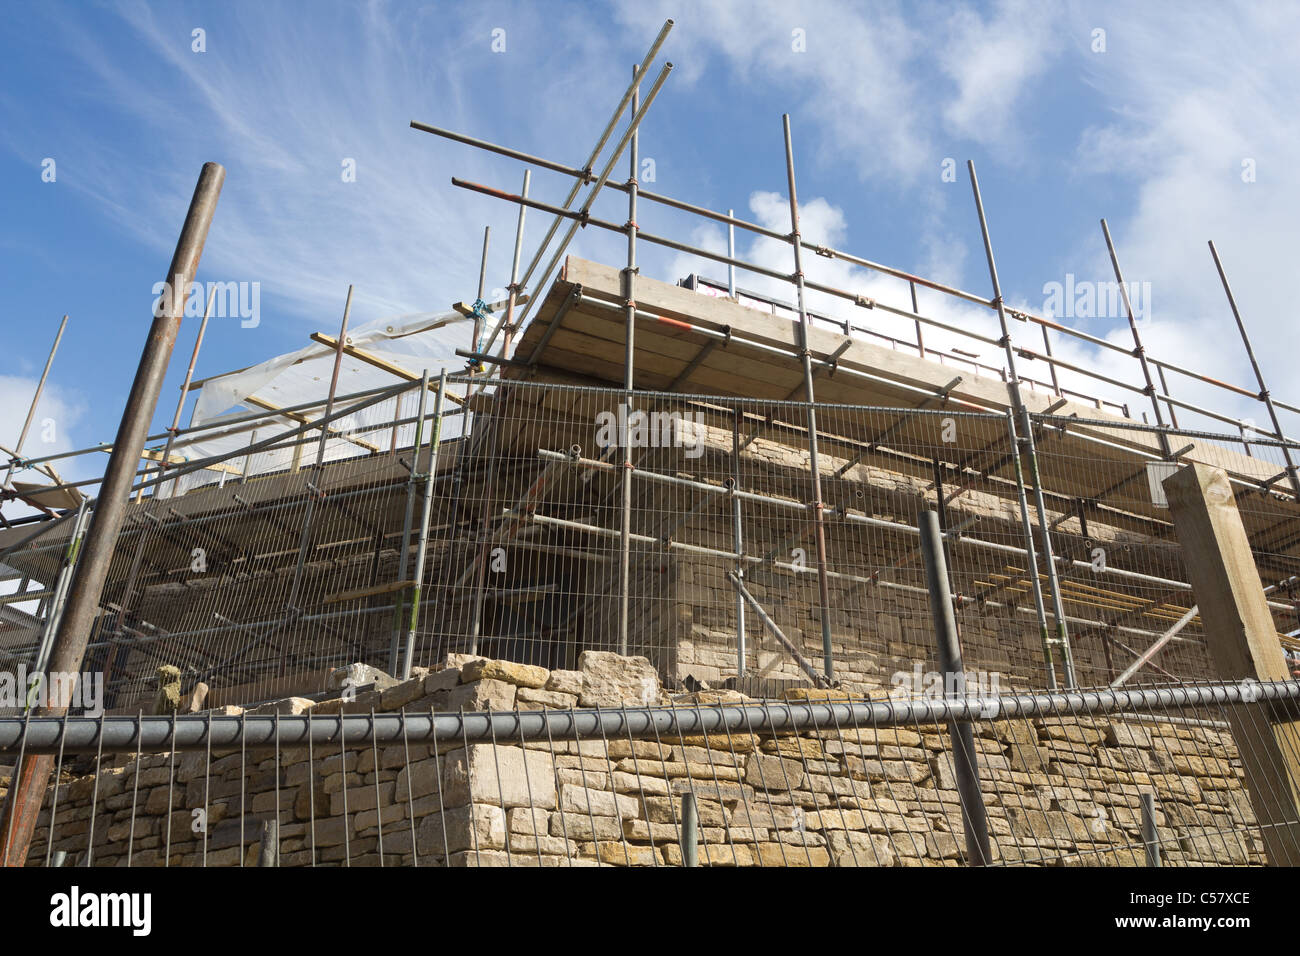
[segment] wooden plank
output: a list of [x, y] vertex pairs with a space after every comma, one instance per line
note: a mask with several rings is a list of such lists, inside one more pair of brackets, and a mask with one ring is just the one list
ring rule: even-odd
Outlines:
[[[1224, 470], [1197, 464], [1183, 468], [1163, 482], [1204, 626], [1206, 640], [1220, 680], [1287, 681], [1290, 675], [1228, 478]], [[1300, 720], [1286, 716], [1297, 712], [1293, 703], [1275, 708], [1245, 704], [1228, 707], [1228, 716], [1244, 768], [1248, 790], [1270, 865], [1294, 866], [1300, 863]]]
[[[357, 347], [345, 344], [342, 351], [346, 354], [408, 382], [420, 382], [423, 376]], [[310, 337], [313, 341], [333, 349], [337, 349], [338, 337], [316, 331]], [[456, 404], [464, 405], [466, 400], [448, 390], [447, 398]], [[437, 393], [436, 379], [430, 379], [429, 391]]]
[[[795, 352], [797, 348], [797, 325], [789, 319], [645, 277], [638, 279], [638, 306], [646, 311], [718, 330], [731, 329], [735, 334]], [[1007, 407], [1009, 400], [1006, 384], [997, 379], [977, 377], [955, 366], [946, 366], [856, 338], [840, 360], [841, 364], [927, 390], [942, 388], [956, 373], [965, 376], [961, 385], [953, 391], [953, 396], [997, 411]], [[586, 294], [616, 302], [620, 294], [620, 276], [615, 268], [569, 256], [563, 274], [565, 283], [581, 283]], [[1228, 467], [1231, 473], [1256, 482], [1269, 477], [1270, 464], [1237, 452], [1189, 439], [1189, 458]], [[1159, 453], [1158, 437], [1150, 431], [1109, 428], [1104, 425], [1075, 426], [1075, 431], [1131, 448], [1136, 452]], [[1068, 401], [1055, 414], [1105, 422], [1126, 420], [1081, 402]], [[815, 327], [810, 332], [809, 344], [815, 356], [831, 354], [844, 338], [839, 334]], [[1041, 411], [1057, 399], [1048, 392], [1025, 391], [1024, 399], [1031, 411]], [[1078, 460], [1089, 460], [1098, 447], [1076, 437], [1069, 444]], [[855, 401], [871, 404], [863, 392], [872, 386], [860, 381], [852, 383], [862, 389]], [[834, 396], [838, 400], [853, 397], [855, 389]], [[915, 404], [919, 397], [913, 392], [905, 404]], [[1077, 489], [1079, 496], [1090, 497], [1082, 487]], [[1135, 455], [1134, 462], [1140, 464], [1142, 457]], [[1090, 489], [1094, 495], [1101, 486]]]
[[[241, 469], [223, 462], [217, 462], [205, 466], [204, 470], [223, 472], [239, 476], [243, 474]], [[162, 461], [162, 451], [155, 449], [144, 449], [142, 453], [143, 458], [153, 461]], [[189, 460], [178, 454], [171, 454], [168, 461], [168, 465], [185, 465]]]
[[326, 605], [345, 602], [414, 588], [417, 582], [413, 580], [402, 580], [389, 582], [350, 590], [331, 595], [325, 598], [322, 603]]
[[[312, 420], [298, 413], [284, 410], [279, 406], [253, 395], [248, 395], [241, 402], [274, 412], [281, 416], [302, 424], [315, 424]], [[326, 429], [331, 435], [342, 438], [361, 447], [376, 453], [382, 449], [362, 439], [345, 435], [333, 426], [325, 425]]]

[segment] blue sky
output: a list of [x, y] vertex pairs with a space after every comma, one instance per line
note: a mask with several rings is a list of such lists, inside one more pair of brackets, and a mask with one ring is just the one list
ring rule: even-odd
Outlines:
[[[582, 161], [664, 18], [677, 20], [662, 54], [676, 66], [642, 128], [641, 157], [655, 160], [655, 190], [788, 230], [780, 114], [792, 114], [805, 236], [987, 295], [989, 284], [964, 162], [976, 160], [1007, 300], [1041, 311], [1046, 283], [1111, 278], [1097, 219], [1107, 216], [1129, 281], [1151, 282], [1151, 313], [1142, 332], [1152, 353], [1246, 385], [1251, 377], [1204, 242], [1216, 240], [1276, 394], [1293, 401], [1292, 242], [1300, 216], [1300, 128], [1295, 117], [1300, 9], [1281, 5], [934, 4], [646, 3], [632, 4], [521, 3], [355, 4], [268, 2], [9, 5], [0, 45], [0, 277], [4, 290], [5, 361], [0, 367], [0, 442], [12, 445], [61, 314], [71, 317], [41, 413], [58, 421], [57, 449], [111, 440], [143, 344], [153, 300], [202, 162], [221, 161], [228, 173], [199, 278], [261, 283], [260, 321], [253, 329], [230, 317], [212, 322], [196, 374], [208, 376], [302, 347], [313, 330], [336, 330], [349, 282], [357, 286], [353, 323], [405, 312], [438, 311], [475, 293], [482, 226], [494, 228], [488, 286], [506, 284], [515, 208], [450, 186], [452, 174], [516, 190], [522, 166], [408, 129], [415, 118], [576, 164]], [[641, 227], [718, 247], [722, 231], [647, 204]], [[823, 277], [904, 306], [905, 287], [817, 259]], [[154, 426], [169, 421], [198, 322], [186, 320]], [[642, 244], [642, 274], [673, 281], [702, 263]], [[1136, 362], [1059, 342], [1059, 353], [1136, 382]], [[617, 264], [622, 239], [584, 230], [570, 251]], [[789, 250], [742, 238], [741, 255], [789, 271]], [[1125, 342], [1129, 330], [1119, 315], [1077, 320], [1087, 330]], [[533, 194], [558, 203], [570, 183], [554, 174], [535, 172]], [[988, 316], [922, 299], [928, 310], [985, 329]], [[611, 193], [597, 213], [622, 222], [625, 201]], [[531, 213], [524, 248], [530, 254], [545, 222]], [[740, 284], [783, 294], [774, 284], [742, 276]], [[944, 159], [957, 161], [957, 182], [942, 181]], [[355, 159], [355, 183], [340, 176], [344, 160]], [[493, 30], [505, 30], [505, 52], [493, 52]], [[43, 160], [55, 160], [55, 181], [42, 181]], [[194, 51], [193, 30], [204, 30], [205, 51]]]

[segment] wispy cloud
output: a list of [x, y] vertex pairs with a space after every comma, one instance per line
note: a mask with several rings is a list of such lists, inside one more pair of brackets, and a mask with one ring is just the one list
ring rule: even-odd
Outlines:
[[[590, 141], [602, 120], [589, 99], [561, 93], [576, 81], [573, 71], [550, 72], [541, 60], [567, 52], [595, 53], [579, 30], [555, 29], [552, 14], [526, 5], [486, 4], [452, 23], [429, 8], [380, 5], [329, 8], [320, 17], [277, 6], [234, 5], [216, 19], [179, 8], [132, 3], [116, 9], [131, 39], [128, 56], [70, 17], [56, 22], [71, 57], [89, 74], [101, 108], [115, 120], [111, 131], [87, 132], [79, 144], [76, 174], [61, 178], [87, 194], [122, 227], [159, 250], [169, 249], [174, 235], [158, 224], [179, 221], [203, 160], [220, 160], [229, 172], [202, 266], [209, 277], [261, 282], [267, 319], [336, 324], [348, 282], [358, 282], [354, 314], [360, 321], [388, 313], [445, 309], [455, 299], [473, 298], [479, 271], [481, 227], [493, 226], [488, 287], [506, 284], [515, 222], [514, 207], [449, 187], [452, 174], [518, 187], [518, 165], [407, 128], [415, 118], [536, 150], [550, 128], [570, 129], [579, 143]], [[534, 193], [549, 197], [569, 183], [545, 174], [534, 177]], [[599, 61], [621, 67], [628, 54], [606, 44]], [[506, 30], [506, 53], [491, 52], [495, 24]], [[144, 149], [123, 127], [142, 137], [166, 136], [156, 149]], [[190, 32], [204, 27], [206, 52], [194, 52]]]
[[1059, 56], [1059, 17], [1051, 6], [1022, 0], [1002, 0], [988, 17], [970, 8], [954, 8], [947, 22], [944, 41], [938, 49], [938, 65], [956, 86], [956, 94], [943, 106], [942, 115], [947, 129], [955, 135], [986, 147], [1000, 143], [1024, 142], [1027, 131], [1023, 122], [1018, 120], [1017, 109], [1034, 80]]
[[[1102, 16], [1075, 11], [1076, 23], [1096, 21], [1107, 29], [1107, 53], [1087, 58], [1088, 81], [1111, 109], [1112, 119], [1082, 131], [1075, 158], [1082, 175], [1131, 181], [1136, 195], [1131, 208], [1117, 211], [1111, 223], [1127, 279], [1152, 283], [1154, 318], [1141, 332], [1150, 352], [1253, 388], [1254, 382], [1205, 241], [1215, 239], [1276, 393], [1299, 400], [1290, 359], [1294, 338], [1291, 242], [1300, 212], [1300, 180], [1294, 170], [1300, 152], [1300, 127], [1293, 119], [1300, 82], [1292, 66], [1300, 56], [1300, 12], [1287, 6], [1190, 4], [1160, 11], [1115, 5]], [[1178, 378], [1181, 394], [1263, 420], [1263, 407], [1246, 399], [1233, 403], [1199, 385]], [[1079, 241], [1097, 272], [1107, 276], [1109, 269], [1099, 231]]]
[[[678, 21], [665, 53], [675, 64], [673, 108], [690, 109], [689, 93], [720, 74], [774, 110], [796, 115], [801, 169], [855, 173], [859, 181], [803, 197], [805, 235], [848, 236], [847, 198], [863, 182], [896, 192], [917, 236], [909, 264], [887, 248], [875, 257], [981, 291], [987, 283], [970, 229], [951, 225], [959, 210], [938, 181], [941, 161], [979, 152], [1001, 169], [1060, 167], [1063, 191], [1087, 189], [1126, 206], [1107, 211], [1130, 280], [1152, 282], [1155, 314], [1143, 330], [1149, 350], [1248, 384], [1249, 378], [1203, 240], [1217, 239], [1258, 342], [1289, 342], [1288, 242], [1300, 213], [1300, 180], [1291, 167], [1300, 151], [1300, 127], [1291, 119], [1300, 84], [1291, 66], [1300, 56], [1300, 14], [1286, 7], [1193, 5], [1044, 7], [1015, 0], [976, 5], [651, 2], [605, 6], [600, 30], [586, 8], [489, 2], [457, 11], [409, 5], [325, 6], [311, 16], [277, 5], [235, 5], [201, 16], [186, 7], [133, 3], [116, 9], [123, 29], [111, 41], [78, 17], [49, 18], [106, 122], [72, 131], [76, 119], [17, 113], [27, 124], [81, 137], [68, 181], [132, 234], [166, 252], [202, 160], [218, 159], [230, 172], [203, 265], [209, 277], [262, 282], [264, 322], [333, 327], [349, 281], [359, 285], [354, 322], [390, 313], [437, 311], [475, 291], [481, 226], [493, 226], [489, 287], [506, 281], [515, 208], [449, 187], [452, 173], [515, 189], [518, 165], [407, 129], [414, 117], [580, 164], [636, 61], [667, 15]], [[1110, 277], [1098, 231], [1048, 230], [1063, 269], [1097, 280]], [[905, 285], [818, 258], [824, 281], [905, 305]], [[1060, 342], [1058, 351], [1128, 381], [1138, 380], [1130, 358]], [[646, 247], [643, 268], [660, 279], [717, 268]], [[621, 239], [582, 230], [571, 251], [607, 261], [621, 260]], [[783, 199], [759, 190], [749, 202], [749, 215], [782, 231], [790, 225]], [[1041, 92], [1049, 86], [1088, 101], [1089, 117], [1044, 115]], [[791, 268], [787, 247], [742, 238], [742, 253], [783, 272]], [[1290, 393], [1288, 350], [1261, 348], [1276, 392]], [[36, 139], [22, 122], [0, 132], [9, 149], [31, 157]], [[673, 218], [674, 230], [722, 249], [719, 229]], [[570, 186], [564, 177], [538, 173], [533, 194], [555, 200]], [[986, 329], [988, 312], [956, 305], [939, 316]], [[1113, 315], [1089, 330], [1123, 344], [1129, 329]], [[1106, 29], [1106, 53], [1090, 52], [1086, 40], [1097, 27]], [[206, 27], [207, 53], [190, 49], [194, 27]], [[527, 252], [538, 237], [543, 217], [531, 214]], [[506, 54], [490, 51], [495, 29], [505, 30]], [[1033, 284], [1020, 288], [1029, 308], [1042, 307]], [[356, 182], [343, 182], [342, 163], [356, 162]], [[889, 236], [894, 225], [883, 214], [874, 234]], [[1253, 162], [1255, 182], [1241, 178], [1246, 160]], [[873, 316], [889, 332], [895, 320]], [[923, 295], [923, 308], [945, 308]]]

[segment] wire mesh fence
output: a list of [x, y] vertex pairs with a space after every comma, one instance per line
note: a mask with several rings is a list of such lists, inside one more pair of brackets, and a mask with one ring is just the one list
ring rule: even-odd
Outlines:
[[[1070, 622], [1080, 684], [1088, 686], [1130, 679], [1129, 668], [1140, 659], [1151, 676], [1169, 681], [1211, 672], [1203, 628], [1161, 483], [1190, 459], [1225, 470], [1232, 478], [1237, 508], [1248, 536], [1280, 642], [1293, 654], [1297, 626], [1296, 589], [1300, 560], [1294, 552], [1297, 513], [1294, 500], [1286, 494], [1284, 445], [1261, 439], [1253, 443], [1229, 436], [1180, 429], [1152, 430], [1044, 416], [1034, 418], [1038, 430], [1038, 458], [1049, 503], [1047, 519], [1060, 560], [1060, 588]], [[1095, 438], [1084, 448], [1068, 447], [1069, 437], [1082, 433]]]
[[[343, 397], [329, 421], [300, 416], [258, 440], [265, 418], [224, 421], [181, 437], [202, 450], [210, 433], [244, 429], [248, 444], [145, 479], [119, 539], [86, 667], [103, 675], [107, 710], [150, 709], [164, 667], [178, 669], [186, 695], [202, 684], [212, 706], [326, 692], [333, 668], [360, 661], [394, 673], [464, 652], [554, 668], [573, 667], [583, 649], [646, 655], [672, 688], [720, 687], [775, 693], [797, 684], [831, 685], [858, 692], [911, 687], [935, 666], [916, 521], [921, 510], [939, 510], [966, 661], [993, 689], [1043, 687], [1061, 668], [1065, 649], [1049, 636], [1065, 630], [1079, 686], [1110, 684], [1158, 645], [1146, 672], [1168, 681], [1211, 676], [1191, 591], [1157, 482], [1181, 461], [1199, 460], [1230, 471], [1282, 641], [1293, 628], [1298, 513], [1285, 491], [1282, 445], [1265, 439], [1032, 415], [1037, 455], [1023, 455], [1024, 427], [1007, 414], [781, 402], [509, 380], [482, 391], [473, 376], [448, 376], [447, 398], [418, 384]], [[3, 552], [3, 572], [12, 584], [0, 646], [7, 666], [39, 671], [88, 513], [67, 517]], [[812, 434], [818, 445], [818, 473], [811, 471]]]
[[[661, 703], [440, 713], [408, 704], [388, 714], [359, 699], [340, 712], [104, 718], [0, 719], [0, 754], [57, 754], [57, 768], [27, 865], [160, 866], [677, 866], [691, 860], [714, 866], [962, 866], [974, 862], [971, 826], [986, 834], [991, 865], [1254, 865], [1300, 852], [1294, 801], [1298, 683], [1245, 683], [1087, 693], [988, 697], [963, 694], [877, 701], [831, 695], [818, 700], [747, 701], [734, 694], [684, 694]], [[954, 718], [974, 728], [967, 757], [978, 775], [978, 811], [959, 786]], [[1283, 760], [1263, 764], [1237, 749], [1261, 732], [1277, 734]], [[572, 691], [573, 672], [516, 668], [514, 694], [539, 680]], [[483, 665], [454, 675], [500, 682], [506, 671]], [[448, 672], [420, 677], [419, 684], [447, 683]]]

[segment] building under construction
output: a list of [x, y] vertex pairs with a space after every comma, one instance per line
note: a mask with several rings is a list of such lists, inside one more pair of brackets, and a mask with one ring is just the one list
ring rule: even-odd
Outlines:
[[[300, 352], [223, 375], [186, 379], [173, 427], [146, 440], [101, 572], [79, 671], [102, 676], [104, 720], [10, 708], [0, 722], [0, 754], [54, 766], [55, 786], [40, 786], [29, 863], [232, 863], [271, 853], [276, 862], [771, 864], [1078, 862], [1274, 863], [1298, 858], [1290, 670], [1300, 558], [1300, 477], [1278, 415], [1300, 412], [1257, 382], [1233, 386], [1146, 352], [1130, 308], [1131, 348], [1005, 305], [975, 169], [968, 170], [992, 288], [970, 293], [801, 238], [791, 125], [784, 125], [790, 231], [778, 231], [641, 188], [637, 129], [672, 67], [650, 77], [665, 25], [585, 164], [572, 167], [413, 121], [414, 129], [572, 178], [563, 204], [469, 182], [454, 184], [519, 207], [507, 300], [470, 302], [394, 324], [320, 331]], [[104, 491], [99, 480], [62, 481], [68, 459], [118, 448], [28, 458], [12, 454], [5, 496], [40, 512], [0, 530], [0, 653], [8, 670], [45, 673], [73, 635], [65, 617]], [[781, 272], [638, 229], [637, 210], [654, 203], [785, 244], [791, 258]], [[171, 824], [222, 755], [249, 747], [249, 735], [276, 763], [271, 784], [240, 794], [210, 834]], [[1175, 488], [1182, 476], [1210, 476], [1241, 538], [1195, 539]], [[323, 742], [376, 755], [339, 789], [288, 778]], [[804, 267], [825, 256], [895, 280], [890, 300], [813, 281]], [[1131, 356], [1132, 377], [1122, 381], [1052, 355], [1064, 337]], [[644, 242], [714, 262], [714, 275], [648, 276], [637, 268]], [[566, 254], [580, 226], [624, 235], [627, 261], [601, 264]], [[948, 303], [987, 310], [993, 335], [952, 324]], [[1208, 550], [1220, 555], [1234, 586], [1210, 597], [1212, 570], [1190, 566]], [[591, 214], [600, 192], [625, 195], [625, 222]], [[1220, 410], [1246, 397], [1260, 403], [1260, 429]], [[139, 797], [148, 768], [165, 769], [166, 798]], [[750, 275], [788, 283], [788, 297], [745, 291]], [[1190, 403], [1180, 382], [1223, 394], [1221, 407]], [[1221, 622], [1245, 601], [1255, 613], [1241, 637]], [[525, 221], [547, 225], [529, 263]], [[1251, 347], [1221, 266], [1228, 313]], [[190, 426], [178, 424], [189, 391], [199, 392]], [[399, 735], [375, 713], [402, 713]], [[841, 307], [813, 312], [811, 294]], [[454, 341], [453, 363], [431, 358]]]

